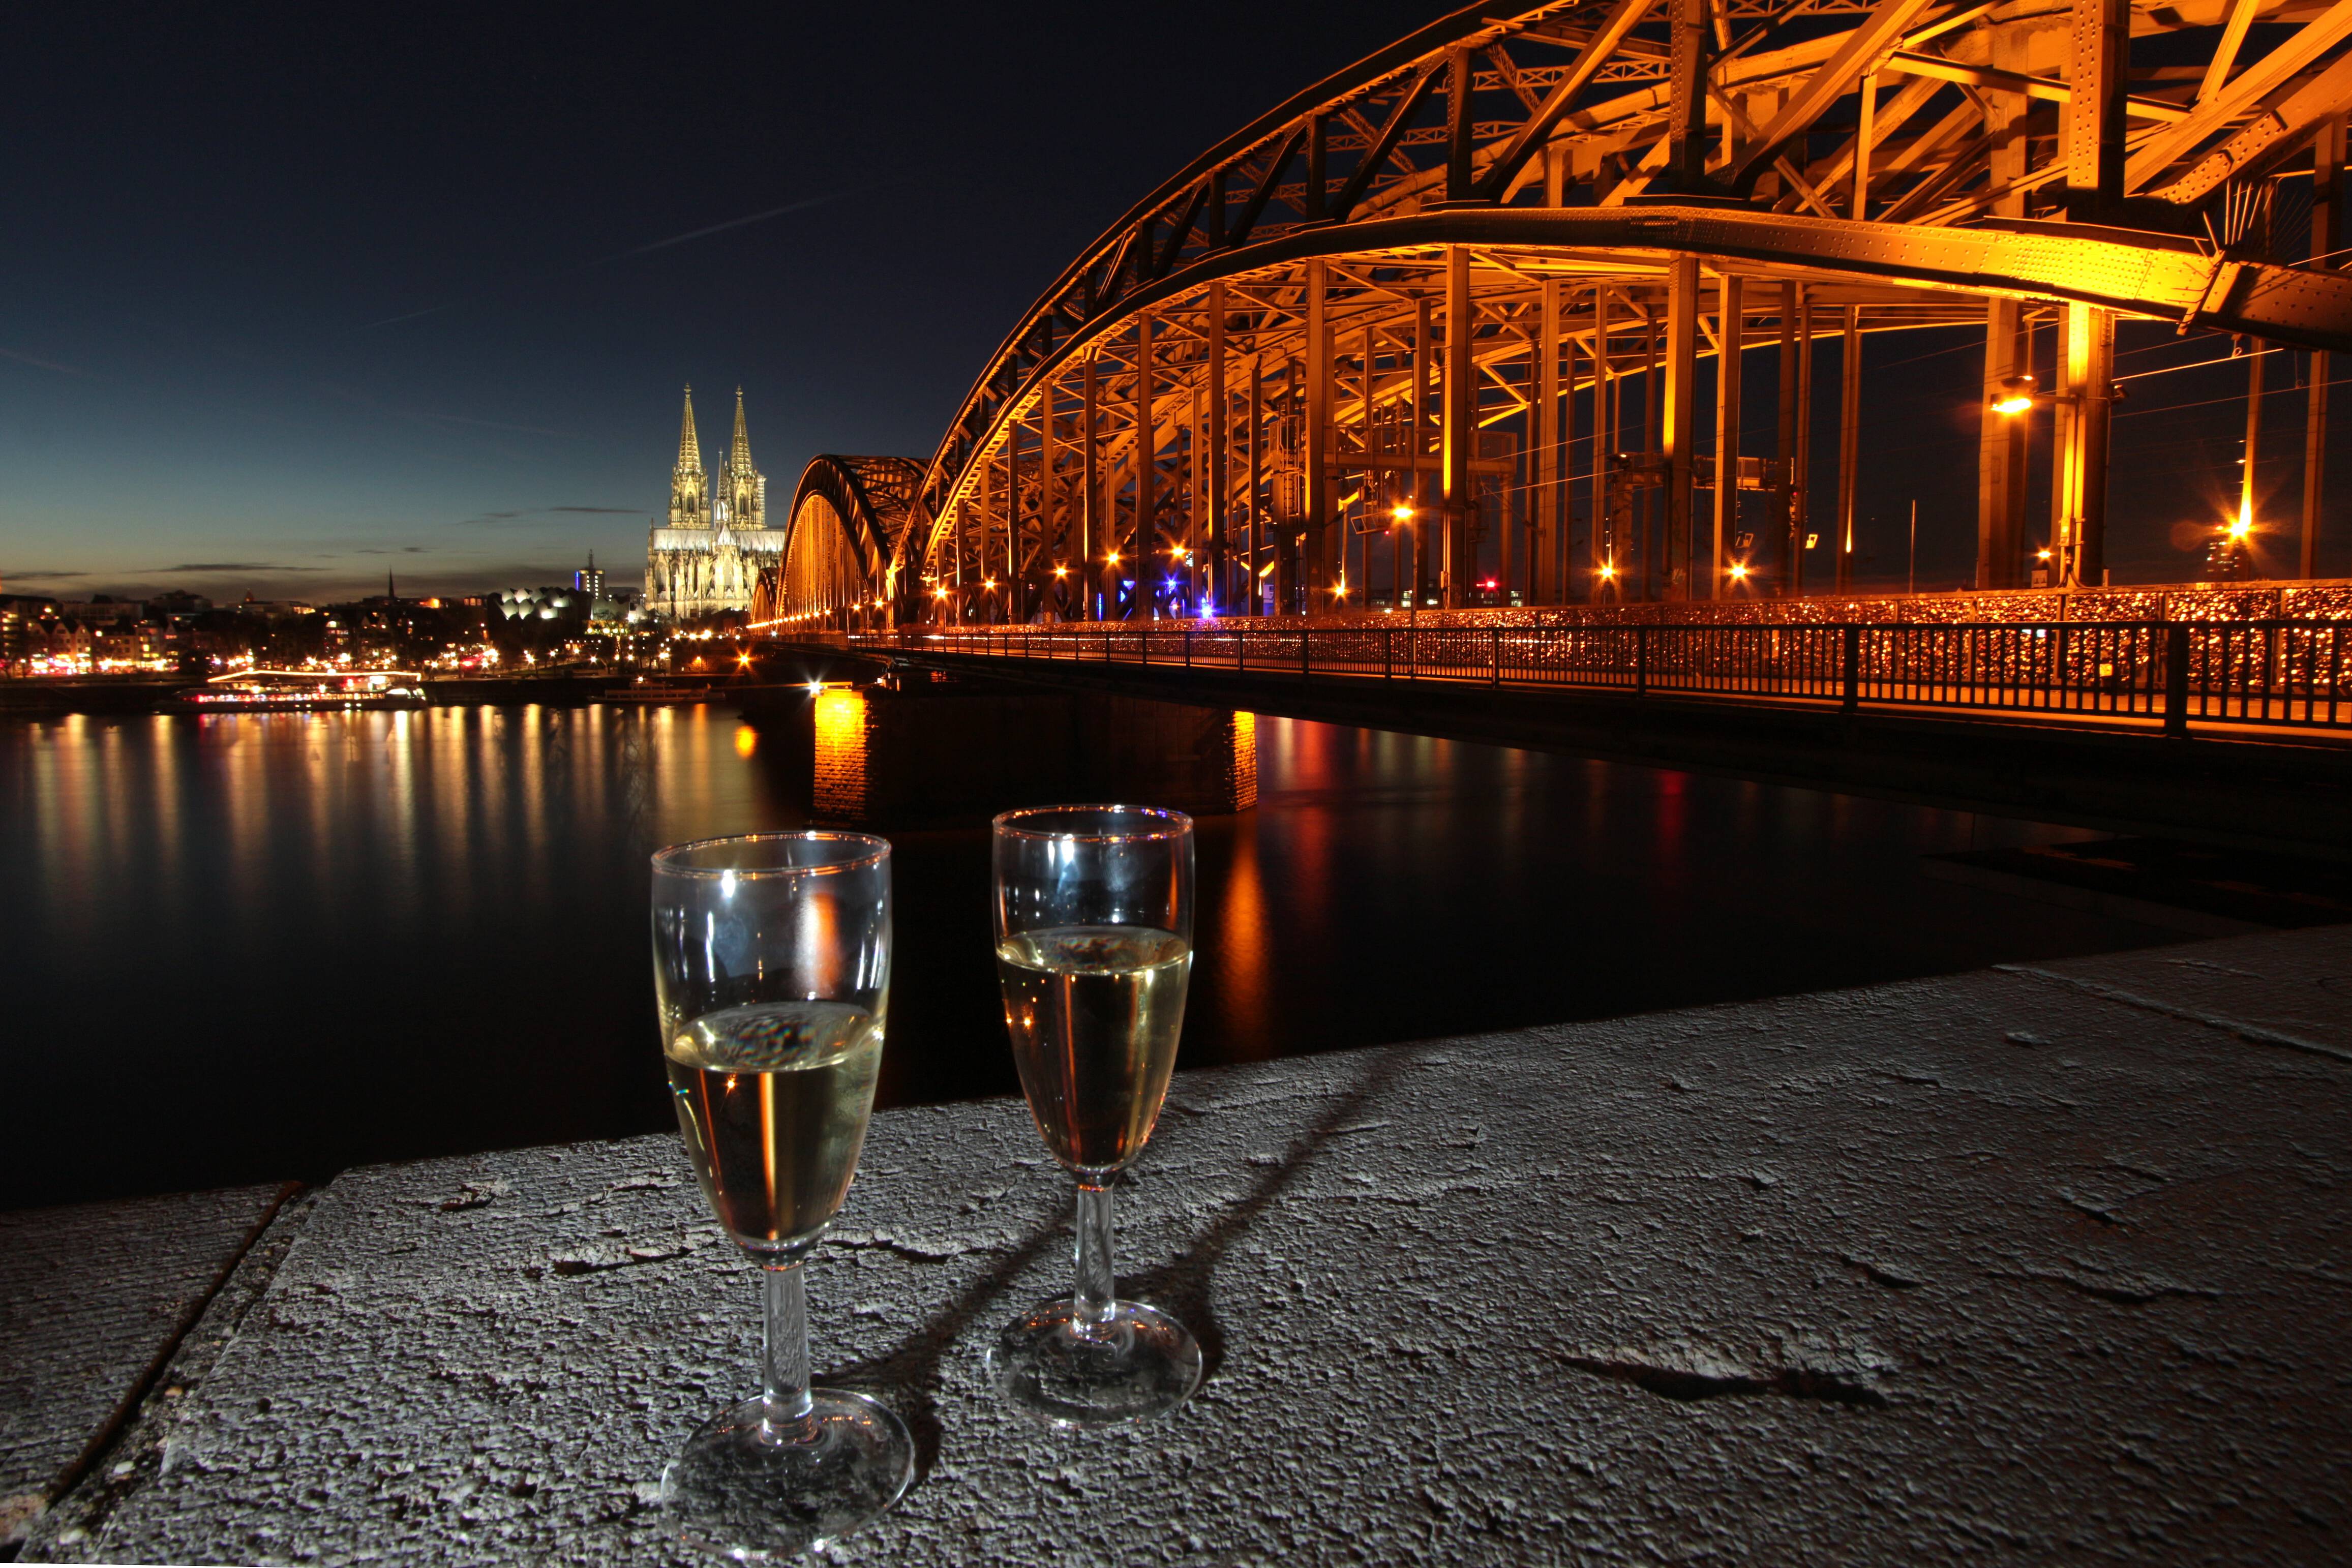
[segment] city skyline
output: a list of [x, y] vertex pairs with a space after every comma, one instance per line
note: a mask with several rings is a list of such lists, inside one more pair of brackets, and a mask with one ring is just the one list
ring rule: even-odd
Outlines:
[[[165, 591], [324, 600], [380, 591], [387, 565], [425, 592], [484, 592], [570, 570], [592, 549], [634, 586], [648, 521], [666, 509], [679, 387], [747, 388], [781, 496], [817, 451], [929, 453], [970, 373], [1066, 256], [1133, 200], [1137, 169], [1169, 170], [1267, 102], [1395, 37], [1426, 10], [1391, 3], [1333, 17], [1265, 16], [1236, 4], [1202, 9], [1202, 26], [1250, 26], [1253, 58], [1133, 114], [1135, 29], [1066, 5], [1034, 14], [1076, 39], [1054, 116], [1002, 113], [996, 85], [1019, 75], [1030, 34], [954, 11], [889, 37], [890, 72], [877, 79], [871, 23], [704, 11], [673, 20], [512, 11], [413, 24], [310, 11], [163, 17], [103, 8], [34, 19], [0, 72], [0, 135], [40, 155], [10, 160], [0, 190], [17, 217], [0, 311], [0, 579], [8, 592], [73, 596]], [[956, 142], [975, 117], [996, 126], [985, 162]], [[951, 268], [934, 254], [942, 234], [960, 240]]]

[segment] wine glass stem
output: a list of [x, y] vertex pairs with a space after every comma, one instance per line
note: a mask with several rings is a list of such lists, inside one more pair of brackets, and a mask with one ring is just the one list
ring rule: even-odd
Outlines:
[[812, 1413], [805, 1288], [800, 1264], [794, 1263], [763, 1268], [763, 1331], [762, 1386], [769, 1419], [803, 1420]]
[[1076, 1226], [1076, 1316], [1082, 1324], [1096, 1325], [1108, 1322], [1115, 1314], [1115, 1281], [1112, 1255], [1112, 1194], [1110, 1187], [1081, 1182], [1077, 1190]]

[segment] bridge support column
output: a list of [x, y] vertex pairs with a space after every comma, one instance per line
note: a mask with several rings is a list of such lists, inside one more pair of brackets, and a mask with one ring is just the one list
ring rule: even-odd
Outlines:
[[2104, 534], [2115, 320], [2111, 311], [2071, 302], [2065, 308], [2060, 354], [2063, 385], [2057, 406], [2057, 448], [2053, 468], [2053, 552], [2057, 581], [2065, 586], [2097, 585], [2105, 579]]
[[1776, 431], [1779, 479], [1776, 489], [1776, 521], [1784, 535], [1780, 588], [1791, 597], [1802, 592], [1802, 522], [1799, 502], [1797, 458], [1800, 369], [1798, 337], [1801, 285], [1792, 279], [1782, 281], [1779, 309], [1778, 400]]
[[[1130, 557], [1125, 563], [1134, 569], [1139, 598], [1130, 610], [1139, 609], [1147, 585], [1156, 509], [1157, 447], [1158, 440], [1154, 411], [1152, 322], [1148, 315], [1138, 318], [1133, 465], [1135, 479], [1135, 522], [1128, 551], [1122, 552], [1114, 542], [1112, 556]], [[1121, 563], [1113, 561], [1107, 581], [1107, 598], [1115, 605], [1121, 579]]]
[[1226, 386], [1226, 286], [1221, 281], [1211, 284], [1208, 292], [1207, 437], [1206, 601], [1221, 614], [1231, 606], [1226, 557], [1230, 507], [1228, 497], [1228, 397]]
[[1005, 446], [1005, 521], [1003, 588], [1004, 618], [1009, 624], [1025, 620], [1026, 606], [1021, 557], [1023, 500], [1020, 458], [1021, 422], [1016, 416], [1009, 430]]
[[1692, 597], [1691, 558], [1695, 521], [1695, 447], [1696, 321], [1700, 284], [1698, 258], [1694, 255], [1678, 254], [1670, 265], [1666, 351], [1660, 437], [1666, 468], [1663, 596], [1678, 602]]
[[1715, 441], [1715, 487], [1713, 494], [1712, 543], [1704, 594], [1694, 589], [1693, 597], [1718, 598], [1728, 596], [1728, 552], [1737, 535], [1739, 511], [1739, 431], [1744, 343], [1743, 279], [1727, 273], [1718, 281], [1718, 332], [1719, 342]]
[[[2305, 458], [2298, 570], [2303, 579], [2317, 576], [2316, 553], [2324, 495], [2331, 355], [2319, 350], [2311, 355], [2307, 385]], [[2310, 246], [2313, 266], [2335, 270], [2342, 259], [2334, 254], [2343, 246], [2342, 190], [2346, 148], [2346, 121], [2336, 116], [2321, 126], [2315, 140]]]
[[1442, 500], [1440, 561], [1441, 597], [1445, 608], [1461, 607], [1468, 583], [1468, 535], [1472, 500], [1469, 466], [1476, 439], [1475, 391], [1472, 377], [1469, 253], [1465, 247], [1451, 246], [1446, 248], [1445, 294], [1440, 438]]
[[1099, 353], [1088, 353], [1084, 364], [1080, 438], [1082, 456], [1078, 539], [1073, 571], [1080, 601], [1077, 619], [1092, 619], [1093, 607], [1088, 602], [1096, 577], [1094, 563], [1103, 531], [1103, 504], [1097, 426], [1099, 408]]
[[1412, 604], [1417, 606], [1429, 598], [1432, 577], [1430, 567], [1430, 541], [1436, 536], [1436, 518], [1428, 502], [1428, 487], [1421, 459], [1428, 454], [1428, 409], [1434, 370], [1433, 354], [1433, 302], [1426, 294], [1417, 299], [1412, 379], [1411, 412], [1407, 423], [1408, 450], [1412, 458], [1411, 499], [1414, 515], [1410, 530]]
[[1726, 272], [1717, 284], [1717, 336], [1720, 336], [1715, 357], [1715, 529], [1711, 529], [1715, 546], [1707, 554], [1707, 599], [1723, 599], [1731, 594], [1731, 553], [1740, 531], [1740, 377], [1748, 353], [1748, 310], [1739, 276]]
[[1253, 355], [1250, 363], [1247, 414], [1248, 432], [1244, 506], [1246, 514], [1247, 545], [1243, 587], [1249, 616], [1259, 616], [1265, 613], [1261, 555], [1265, 532], [1263, 485], [1265, 480], [1265, 409], [1262, 353]]
[[2015, 300], [1993, 299], [1988, 304], [1980, 433], [1978, 542], [1975, 584], [1980, 590], [2015, 589], [2023, 585], [2028, 449], [2031, 426], [2030, 416], [1997, 413], [1992, 405], [2005, 394], [2005, 383], [2029, 374], [2022, 306]]
[[1333, 364], [1331, 336], [1327, 309], [1328, 265], [1318, 258], [1306, 264], [1305, 332], [1306, 336], [1303, 451], [1305, 465], [1305, 612], [1318, 616], [1330, 609], [1333, 584], [1330, 453]]
[[1049, 382], [1039, 404], [1041, 437], [1037, 488], [1038, 545], [1034, 571], [1039, 606], [1052, 605], [1057, 616], [1066, 613], [1069, 577], [1055, 575], [1057, 569], [1066, 572], [1068, 548], [1059, 515], [1057, 474], [1058, 448], [1055, 426], [1056, 387]]
[[987, 621], [995, 622], [1002, 618], [1003, 577], [995, 560], [998, 500], [998, 479], [993, 459], [983, 458], [979, 493], [982, 501], [977, 510], [977, 564], [982, 584], [995, 583], [995, 588], [985, 590], [983, 616]]
[[1561, 341], [1560, 331], [1562, 283], [1557, 279], [1547, 279], [1541, 285], [1535, 384], [1537, 405], [1533, 431], [1533, 474], [1537, 498], [1529, 562], [1529, 601], [1536, 604], [1554, 604], [1565, 601], [1567, 533], [1563, 522], [1561, 500], [1563, 439], [1560, 376]]
[[1803, 545], [1813, 537], [1812, 489], [1810, 481], [1812, 445], [1811, 432], [1813, 395], [1813, 335], [1810, 291], [1804, 285], [1795, 285], [1796, 358], [1794, 426], [1794, 494], [1796, 528], [1800, 547], [1795, 592], [1803, 591]]
[[1609, 475], [1615, 432], [1612, 414], [1611, 310], [1607, 284], [1595, 285], [1592, 390], [1593, 467], [1591, 480], [1589, 550], [1591, 560], [1590, 598], [1598, 604], [1618, 588], [1617, 542]]
[[1840, 378], [1841, 404], [1838, 535], [1835, 546], [1835, 585], [1840, 594], [1850, 591], [1854, 560], [1858, 482], [1862, 365], [1861, 306], [1852, 304], [1844, 308]]

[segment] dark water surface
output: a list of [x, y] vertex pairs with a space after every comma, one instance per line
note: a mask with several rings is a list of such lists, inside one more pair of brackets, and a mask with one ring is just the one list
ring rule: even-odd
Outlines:
[[[0, 1095], [10, 1111], [0, 1206], [331, 1173], [351, 1163], [646, 1131], [669, 1125], [652, 1022], [645, 857], [662, 843], [803, 822], [807, 760], [724, 710], [515, 707], [371, 714], [94, 718], [0, 723]], [[2163, 931], [1924, 877], [1921, 855], [2079, 836], [2063, 830], [1770, 786], [1302, 722], [1259, 721], [1260, 805], [1202, 825], [1199, 948], [1181, 1063], [1190, 1066], [1782, 994], [2171, 940]], [[978, 827], [895, 834], [898, 931], [885, 1102], [955, 1099], [1016, 1089], [998, 1009], [986, 915], [987, 835]]]

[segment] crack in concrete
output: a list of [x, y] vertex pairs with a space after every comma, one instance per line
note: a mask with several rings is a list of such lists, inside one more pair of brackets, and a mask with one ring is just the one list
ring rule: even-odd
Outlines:
[[2029, 965], [1999, 964], [1997, 970], [2062, 986], [2092, 997], [2221, 1030], [2250, 1043], [2277, 1046], [2340, 1061], [2352, 1062], [2352, 1051], [2221, 1015], [2202, 1013], [2097, 982]]
[[616, 1256], [608, 1251], [601, 1255], [558, 1257], [546, 1266], [530, 1265], [521, 1270], [527, 1278], [536, 1279], [550, 1272], [559, 1278], [572, 1278], [672, 1261], [693, 1255], [710, 1245], [715, 1237], [690, 1238], [672, 1249], [632, 1246]]
[[2169, 1281], [2153, 1280], [2136, 1285], [2110, 1284], [2084, 1279], [2062, 1270], [2028, 1268], [2013, 1272], [1988, 1269], [1989, 1278], [2055, 1283], [2097, 1300], [2126, 1305], [2145, 1305], [2170, 1297], [2201, 1300], [2220, 1300], [2223, 1293], [2216, 1289], [2187, 1286]]
[[1868, 1384], [1839, 1372], [1799, 1367], [1761, 1373], [1744, 1370], [1712, 1372], [1665, 1365], [1620, 1352], [1602, 1355], [1568, 1354], [1567, 1364], [1591, 1374], [1626, 1383], [1656, 1395], [1683, 1402], [1696, 1402], [1719, 1397], [1769, 1394], [1792, 1398], [1817, 1400], [1865, 1408], [1885, 1408], [1890, 1403], [1885, 1394]]
[[892, 1237], [878, 1236], [832, 1236], [825, 1238], [825, 1245], [855, 1251], [876, 1251], [923, 1263], [939, 1264], [980, 1253], [1001, 1250], [993, 1247], [955, 1247], [943, 1250], [929, 1249]]
[[1886, 1288], [1899, 1290], [1916, 1289], [1924, 1283], [1923, 1279], [1908, 1277], [1853, 1254], [1840, 1254], [1842, 1260], [1863, 1273], [1873, 1281]]
[[2110, 1206], [2078, 1197], [2062, 1189], [2057, 1194], [2071, 1208], [2105, 1226], [2126, 1229], [2135, 1228], [2130, 1222], [2116, 1215]]

